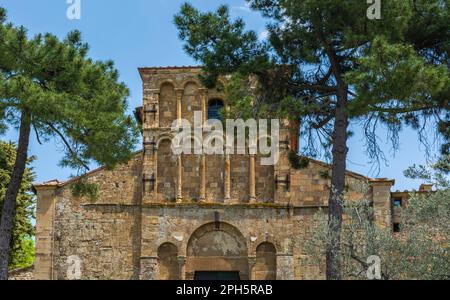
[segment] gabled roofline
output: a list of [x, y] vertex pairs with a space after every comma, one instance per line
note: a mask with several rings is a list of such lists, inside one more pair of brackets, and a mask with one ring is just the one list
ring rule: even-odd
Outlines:
[[[69, 179], [65, 181], [61, 182], [58, 180], [53, 180], [42, 183], [33, 184], [32, 187], [33, 192], [36, 194], [36, 187], [54, 187], [61, 188], [66, 186], [81, 179], [92, 175], [101, 171], [105, 170], [106, 168], [105, 166], [101, 166], [97, 168], [86, 173]], [[133, 153], [132, 156], [135, 156], [141, 153], [143, 153], [143, 150], [140, 150]]]
[[[377, 179], [374, 179], [363, 175], [352, 171], [347, 170], [346, 169], [345, 174], [355, 178], [357, 179], [361, 179], [371, 181], [377, 181]], [[309, 157], [304, 157], [307, 159], [313, 163], [314, 163], [321, 166], [326, 167], [331, 169], [332, 167], [332, 165], [328, 163], [314, 159]]]

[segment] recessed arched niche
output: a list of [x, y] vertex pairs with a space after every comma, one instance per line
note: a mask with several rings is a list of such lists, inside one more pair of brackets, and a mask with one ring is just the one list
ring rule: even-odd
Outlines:
[[216, 202], [224, 202], [224, 181], [225, 163], [225, 159], [224, 155], [215, 154], [211, 155], [206, 155], [206, 168], [207, 172], [206, 181], [206, 197], [209, 201]]
[[158, 258], [159, 280], [179, 280], [179, 269], [178, 254], [178, 250], [176, 246], [171, 243], [163, 243], [158, 249]]
[[256, 262], [253, 270], [254, 280], [276, 280], [276, 250], [275, 246], [271, 243], [267, 242], [263, 242], [257, 247], [256, 252]]
[[176, 93], [173, 84], [169, 82], [166, 82], [161, 85], [160, 89], [159, 110], [159, 117], [160, 127], [171, 127], [172, 123], [177, 119], [177, 106]]
[[199, 90], [199, 86], [194, 82], [190, 82], [185, 85], [184, 90], [182, 101], [182, 118], [189, 121], [192, 125], [194, 121], [194, 114], [196, 111], [201, 112], [202, 110], [200, 95]]
[[[261, 154], [261, 147], [259, 147], [255, 168], [256, 184], [256, 197], [259, 202], [270, 203], [274, 202], [275, 183], [274, 174], [274, 164], [264, 165], [263, 165], [262, 161], [265, 157], [266, 160], [265, 163], [271, 162], [269, 158], [270, 154]], [[270, 137], [263, 137], [258, 140], [258, 146], [261, 146], [262, 142], [265, 147], [270, 147], [271, 143]]]
[[231, 197], [232, 201], [242, 203], [248, 203], [249, 199], [249, 169], [250, 171], [249, 157], [248, 155], [240, 154], [234, 154], [230, 155], [231, 163]]
[[193, 138], [191, 140], [191, 154], [182, 154], [182, 175], [183, 181], [182, 198], [187, 201], [196, 202], [200, 199], [200, 165], [201, 155], [194, 154], [194, 148], [195, 143], [197, 144], [201, 143]]
[[158, 200], [163, 202], [166, 201], [174, 201], [176, 198], [176, 189], [177, 167], [177, 163], [172, 151], [171, 146], [171, 140], [168, 138], [161, 140], [158, 147], [157, 162], [157, 190]]

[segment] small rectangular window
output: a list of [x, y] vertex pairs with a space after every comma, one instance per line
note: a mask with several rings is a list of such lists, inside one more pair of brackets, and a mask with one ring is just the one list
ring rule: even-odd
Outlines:
[[398, 223], [394, 223], [393, 226], [393, 232], [400, 232], [400, 224]]
[[396, 207], [402, 207], [402, 198], [393, 198], [393, 206]]

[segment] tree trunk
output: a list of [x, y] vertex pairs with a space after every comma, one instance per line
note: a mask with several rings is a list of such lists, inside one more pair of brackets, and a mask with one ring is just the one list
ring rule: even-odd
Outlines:
[[14, 225], [16, 202], [16, 200], [21, 184], [26, 165], [31, 126], [30, 121], [30, 116], [28, 112], [22, 112], [17, 153], [14, 168], [7, 189], [1, 214], [0, 229], [0, 280], [8, 280], [8, 265], [10, 253], [10, 249], [12, 230]]
[[327, 246], [326, 253], [326, 274], [327, 280], [340, 280], [341, 278], [340, 240], [341, 236], [342, 221], [343, 207], [342, 203], [345, 190], [345, 182], [346, 162], [348, 150], [347, 145], [348, 131], [348, 114], [346, 109], [348, 99], [346, 85], [340, 87], [337, 96], [337, 104], [335, 114], [335, 119], [333, 137], [333, 145], [332, 152], [333, 160], [332, 169], [331, 188], [329, 202], [329, 225], [331, 234], [331, 238], [330, 242]]

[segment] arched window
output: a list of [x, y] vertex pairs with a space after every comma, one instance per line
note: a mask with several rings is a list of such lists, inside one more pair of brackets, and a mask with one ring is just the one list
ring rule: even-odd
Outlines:
[[222, 120], [222, 115], [221, 113], [224, 106], [224, 104], [222, 100], [218, 99], [212, 99], [214, 100], [210, 100], [208, 104], [208, 119], [211, 120], [215, 119], [219, 120]]

